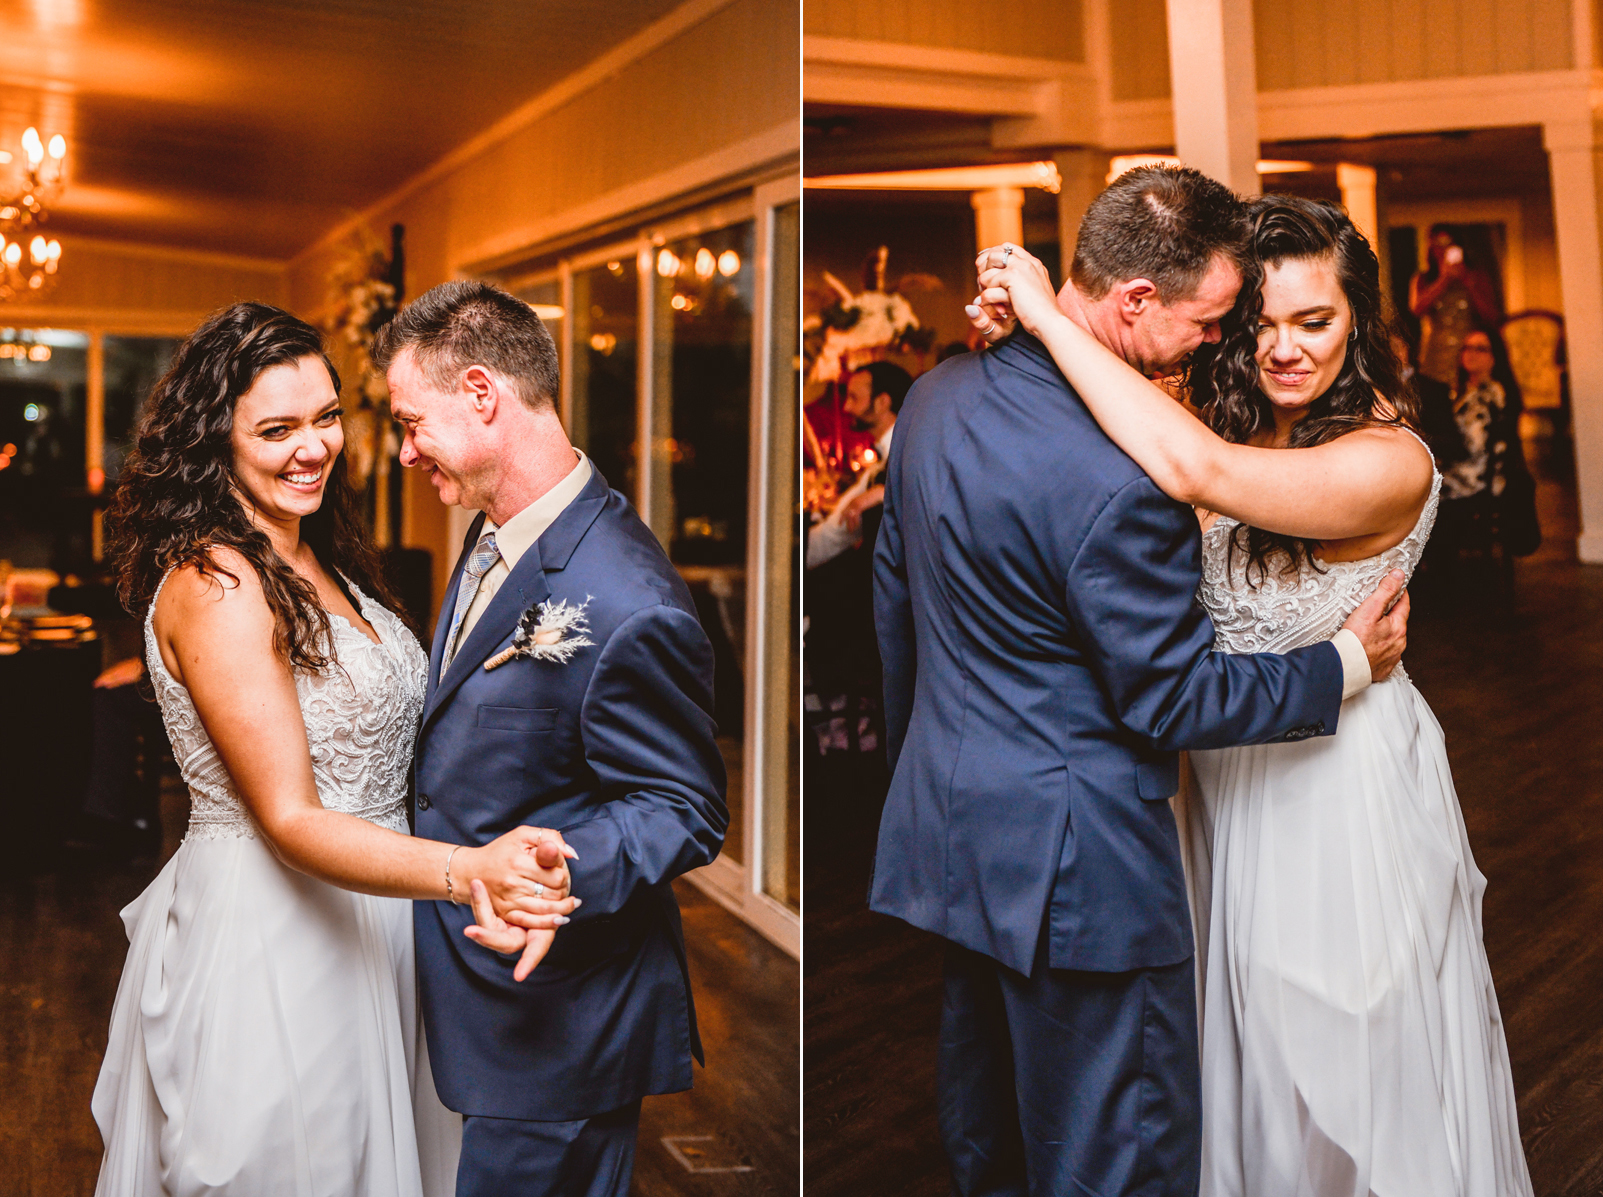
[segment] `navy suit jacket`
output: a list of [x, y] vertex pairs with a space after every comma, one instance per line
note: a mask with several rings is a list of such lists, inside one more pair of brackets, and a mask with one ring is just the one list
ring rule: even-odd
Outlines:
[[[464, 937], [472, 911], [442, 901], [414, 903], [420, 991], [434, 1080], [443, 1103], [464, 1114], [559, 1122], [597, 1115], [649, 1094], [689, 1089], [692, 1056], [701, 1060], [678, 908], [669, 883], [718, 855], [727, 824], [724, 764], [714, 738], [712, 652], [685, 584], [626, 500], [597, 472], [513, 569], [443, 674], [439, 669], [462, 566], [452, 575], [432, 651], [429, 684], [415, 762], [418, 836], [479, 846], [520, 824], [559, 829], [580, 856], [570, 863], [573, 893], [584, 900], [544, 960], [521, 985], [511, 978], [514, 963]], [[522, 613], [549, 599], [588, 604], [589, 640], [567, 664], [518, 658], [487, 672], [482, 663], [506, 646]], [[483, 516], [474, 522], [463, 547], [476, 543]]]
[[1112, 972], [1177, 963], [1193, 952], [1176, 826], [1168, 800], [1177, 790], [1177, 750], [1305, 738], [1335, 732], [1343, 683], [1339, 654], [1328, 642], [1280, 656], [1213, 652], [1214, 631], [1198, 600], [1201, 540], [1193, 510], [1170, 499], [1104, 434], [1037, 339], [1021, 332], [991, 351], [956, 357], [922, 377], [909, 394], [892, 444], [875, 566], [875, 615], [885, 678], [885, 711], [893, 776], [880, 830], [870, 905], [1029, 974], [1042, 944], [1050, 967]]

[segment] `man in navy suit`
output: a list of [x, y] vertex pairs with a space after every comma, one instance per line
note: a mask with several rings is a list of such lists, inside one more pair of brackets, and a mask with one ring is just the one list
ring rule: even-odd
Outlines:
[[[1200, 530], [1193, 510], [1168, 498], [1105, 436], [1039, 341], [1020, 331], [990, 351], [954, 358], [921, 378], [908, 396], [891, 449], [874, 578], [892, 780], [880, 831], [870, 905], [949, 940], [939, 1057], [941, 1126], [958, 1195], [1194, 1194], [1198, 1185], [1200, 1085], [1190, 923], [1177, 832], [1168, 799], [1177, 791], [1177, 751], [1334, 734], [1343, 698], [1389, 672], [1402, 652], [1403, 619], [1382, 614], [1397, 586], [1365, 603], [1333, 641], [1281, 655], [1231, 656], [1212, 651], [1214, 631], [1194, 596], [1200, 580]], [[1164, 373], [1217, 332], [1241, 285], [1247, 232], [1243, 206], [1225, 187], [1189, 169], [1145, 169], [1124, 174], [1087, 211], [1060, 306], [1111, 349], [1150, 376]]]
[[[401, 461], [427, 470], [443, 501], [479, 509], [445, 596], [433, 648], [415, 766], [417, 832], [449, 842], [479, 845], [520, 824], [555, 829], [577, 856], [542, 855], [551, 899], [571, 893], [582, 903], [554, 938], [528, 933], [528, 964], [550, 947], [525, 981], [518, 956], [486, 952], [463, 933], [476, 919], [466, 900], [414, 904], [420, 992], [434, 1081], [443, 1104], [465, 1115], [457, 1197], [621, 1197], [629, 1187], [642, 1096], [690, 1088], [692, 1058], [701, 1058], [673, 880], [717, 856], [726, 829], [725, 774], [712, 716], [713, 653], [684, 582], [628, 503], [569, 442], [556, 413], [557, 359], [552, 338], [528, 306], [487, 284], [444, 283], [406, 307], [380, 334], [373, 360], [387, 370], [393, 412], [405, 429]], [[525, 944], [518, 911], [495, 911], [498, 933]]]

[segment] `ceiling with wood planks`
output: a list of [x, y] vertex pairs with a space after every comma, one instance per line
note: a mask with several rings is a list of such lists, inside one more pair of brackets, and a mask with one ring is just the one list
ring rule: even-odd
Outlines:
[[49, 231], [65, 241], [76, 235], [285, 260], [453, 150], [673, 10], [681, 0], [0, 0], [0, 148], [16, 153], [25, 127], [68, 138], [68, 184], [55, 205]]

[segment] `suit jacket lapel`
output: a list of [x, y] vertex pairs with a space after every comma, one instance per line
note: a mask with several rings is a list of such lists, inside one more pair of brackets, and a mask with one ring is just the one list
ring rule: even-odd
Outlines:
[[457, 651], [443, 677], [438, 677], [446, 633], [468, 545], [476, 543], [484, 516], [474, 523], [448, 590], [448, 608], [442, 609], [431, 659], [431, 678], [437, 678], [426, 700], [423, 722], [425, 727], [467, 677], [480, 668], [498, 644], [509, 636], [524, 612], [550, 598], [551, 591], [545, 572], [564, 569], [575, 549], [605, 507], [611, 489], [595, 468], [585, 487], [518, 562]]
[[550, 597], [537, 543], [518, 562], [461, 644], [425, 707], [424, 725], [472, 672], [480, 667], [496, 645], [511, 633], [524, 612]]

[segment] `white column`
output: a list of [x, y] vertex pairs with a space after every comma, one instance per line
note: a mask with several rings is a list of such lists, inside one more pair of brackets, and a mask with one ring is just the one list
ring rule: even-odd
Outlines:
[[1380, 245], [1377, 197], [1377, 174], [1374, 168], [1357, 164], [1337, 163], [1337, 179], [1344, 207], [1354, 224], [1364, 235], [1378, 254]]
[[1590, 118], [1544, 124], [1544, 144], [1548, 151], [1565, 322], [1581, 527], [1577, 551], [1582, 562], [1603, 563], [1603, 255], [1600, 251], [1598, 191], [1599, 160], [1597, 132]]
[[1024, 191], [1019, 188], [1005, 187], [971, 192], [971, 204], [975, 212], [976, 226], [976, 251], [1008, 241], [1023, 246], [1023, 219]]
[[1212, 176], [1243, 195], [1259, 194], [1257, 98], [1252, 0], [1166, 0], [1176, 154], [1186, 164]]

